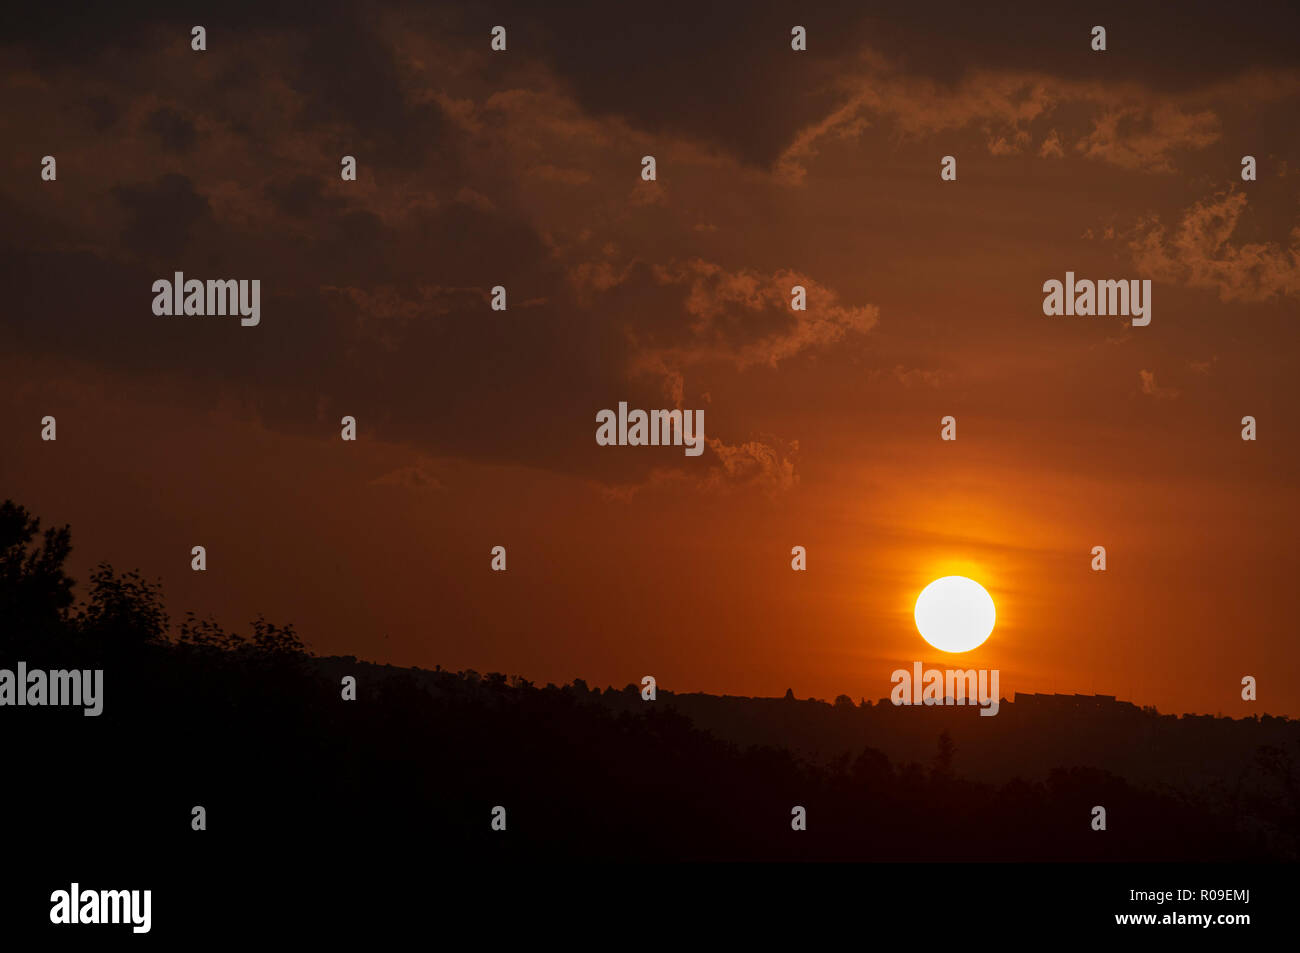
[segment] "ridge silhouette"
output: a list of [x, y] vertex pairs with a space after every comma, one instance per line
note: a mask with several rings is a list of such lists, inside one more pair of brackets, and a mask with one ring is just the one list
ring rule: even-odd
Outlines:
[[[980, 719], [975, 708], [910, 708], [783, 698], [759, 699], [659, 691], [656, 702], [643, 702], [636, 687], [593, 689], [583, 681], [541, 686], [504, 674], [412, 669], [310, 654], [293, 628], [258, 619], [242, 634], [191, 614], [173, 625], [156, 583], [100, 564], [81, 602], [62, 567], [72, 547], [69, 527], [45, 530], [24, 507], [0, 503], [0, 667], [104, 669], [104, 714], [86, 719], [79, 708], [0, 707], [8, 812], [20, 850], [74, 842], [83, 849], [247, 860], [268, 847], [295, 855], [349, 849], [399, 855], [426, 844], [441, 857], [606, 860], [1137, 861], [1297, 859], [1299, 722], [1288, 719], [1181, 719], [1107, 699], [1082, 705], [1016, 696], [996, 719]], [[489, 829], [494, 805], [507, 807], [507, 832]], [[190, 809], [205, 806], [209, 830], [191, 831]], [[1090, 830], [1092, 806], [1106, 806], [1108, 830]], [[807, 808], [808, 831], [791, 831], [791, 808]], [[357, 678], [357, 701], [342, 701], [340, 678]]]

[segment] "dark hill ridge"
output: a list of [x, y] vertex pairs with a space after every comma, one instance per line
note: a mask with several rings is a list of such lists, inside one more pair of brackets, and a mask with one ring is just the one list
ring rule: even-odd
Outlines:
[[762, 698], [659, 691], [655, 702], [642, 701], [638, 687], [594, 689], [582, 681], [539, 688], [524, 680], [503, 675], [402, 668], [331, 656], [314, 662], [334, 684], [346, 674], [356, 675], [360, 688], [383, 694], [391, 680], [441, 699], [492, 696], [496, 705], [510, 707], [527, 693], [563, 698], [578, 710], [601, 711], [640, 723], [668, 713], [722, 743], [719, 751], [776, 751], [814, 776], [865, 780], [864, 771], [875, 771], [878, 779], [944, 780], [988, 792], [994, 800], [1010, 791], [1053, 790], [1066, 779], [1109, 778], [1124, 785], [1224, 819], [1241, 837], [1282, 856], [1294, 851], [1296, 822], [1296, 753], [1300, 751], [1300, 721], [1268, 716], [1242, 719], [1165, 715], [1105, 696], [1018, 696], [1002, 703], [998, 717], [980, 717], [976, 707], [896, 707], [887, 701], [857, 705], [843, 697], [833, 704], [814, 699]]
[[[655, 703], [643, 701], [638, 687], [590, 689], [582, 679], [565, 686], [616, 712], [643, 713], [652, 705], [682, 713], [698, 727], [739, 746], [768, 745], [784, 748], [821, 765], [858, 754], [864, 746], [874, 747], [896, 762], [930, 762], [939, 733], [948, 732], [955, 746], [954, 773], [973, 780], [1000, 783], [1011, 779], [1042, 780], [1056, 767], [1092, 767], [1109, 771], [1135, 782], [1183, 787], [1217, 783], [1233, 786], [1259, 780], [1258, 748], [1269, 747], [1300, 752], [1300, 720], [1265, 715], [1248, 718], [1164, 714], [1104, 695], [1015, 693], [1013, 700], [1002, 699], [998, 716], [980, 717], [975, 706], [895, 706], [886, 699], [858, 704], [843, 695], [833, 704], [821, 700], [682, 693], [659, 689]], [[333, 678], [364, 673], [383, 678], [402, 672], [435, 693], [445, 686], [446, 670], [405, 669], [342, 657], [323, 657], [316, 663]], [[515, 684], [520, 680], [493, 673], [481, 678]]]
[[[0, 708], [6, 756], [27, 781], [7, 788], [4, 804], [19, 850], [45, 847], [64, 830], [74, 851], [155, 856], [191, 849], [190, 807], [205, 806], [211, 836], [200, 843], [219, 853], [320, 850], [325, 843], [358, 844], [381, 855], [402, 854], [408, 844], [436, 845], [440, 861], [496, 858], [629, 860], [1279, 860], [1296, 858], [1294, 772], [1282, 751], [1234, 786], [1177, 787], [1133, 782], [1109, 771], [1079, 765], [1066, 749], [1043, 780], [978, 781], [960, 776], [961, 741], [944, 729], [961, 724], [951, 712], [835, 708], [818, 702], [663, 695], [652, 705], [630, 691], [594, 691], [581, 684], [539, 687], [503, 676], [415, 670], [306, 656], [283, 641], [225, 647], [163, 642], [133, 646], [48, 643], [32, 663], [57, 668], [69, 657], [105, 671], [105, 710], [95, 719], [70, 710]], [[700, 728], [683, 708], [718, 705], [729, 717], [780, 726], [784, 705], [794, 726], [878, 719], [915, 728], [916, 760], [897, 760], [865, 742], [838, 758], [811, 760], [778, 745], [741, 746]], [[507, 832], [490, 830], [491, 810], [499, 804], [508, 810]], [[794, 806], [806, 807], [809, 829], [796, 834], [789, 825]], [[357, 701], [341, 698], [342, 674], [357, 677]], [[1094, 805], [1107, 808], [1107, 831], [1089, 829]]]

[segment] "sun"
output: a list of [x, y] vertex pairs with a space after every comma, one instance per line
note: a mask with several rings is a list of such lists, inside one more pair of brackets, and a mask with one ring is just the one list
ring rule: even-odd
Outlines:
[[992, 598], [986, 589], [976, 581], [963, 576], [946, 576], [933, 581], [922, 590], [915, 604], [914, 617], [919, 632], [930, 645], [945, 652], [966, 652], [982, 644], [992, 632], [996, 619], [996, 609]]

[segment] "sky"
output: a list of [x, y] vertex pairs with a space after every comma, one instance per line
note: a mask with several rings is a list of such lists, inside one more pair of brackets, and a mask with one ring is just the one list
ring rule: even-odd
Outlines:
[[[127, 3], [70, 17], [54, 6], [26, 13], [0, 36], [0, 218], [0, 493], [74, 533], [73, 575], [82, 581], [99, 560], [161, 580], [174, 619], [189, 609], [236, 628], [258, 615], [293, 624], [317, 653], [622, 687], [651, 673], [665, 690], [881, 699], [899, 666], [999, 668], [1002, 691], [1110, 693], [1165, 712], [1300, 715], [1300, 652], [1296, 652], [1297, 298], [1300, 294], [1299, 12], [1283, 4], [1183, 4], [1175, 24], [1124, 4], [935, 6], [890, 16], [849, 4], [651, 4], [347, 5], [215, 4]], [[959, 656], [933, 651], [916, 633], [911, 606], [928, 581], [951, 573], [977, 578], [995, 598], [999, 623], [984, 646]], [[618, 405], [703, 410], [708, 448], [598, 446], [595, 414]], [[185, 276], [261, 280], [261, 321], [153, 314], [153, 281]], [[1151, 280], [1151, 319], [1043, 315], [1044, 281], [1079, 278]], [[1258, 702], [1239, 698], [1244, 675], [1259, 679]], [[807, 288], [808, 310], [791, 311], [791, 286]], [[190, 570], [192, 546], [207, 547], [207, 571]], [[792, 26], [807, 27], [807, 51], [791, 50]], [[1257, 158], [1257, 181], [1241, 181], [1242, 156]], [[508, 310], [489, 308], [494, 285], [507, 287]], [[494, 25], [507, 27], [507, 51], [489, 48]], [[358, 440], [340, 439], [342, 416], [356, 417]], [[1257, 418], [1258, 440], [1241, 440], [1242, 416]], [[357, 158], [356, 182], [339, 177], [342, 156]], [[1107, 28], [1107, 51], [1090, 49], [1094, 24]], [[57, 441], [41, 441], [43, 416], [56, 416]], [[941, 157], [956, 158], [957, 180], [940, 179]], [[945, 415], [957, 418], [957, 440], [939, 439]], [[807, 571], [791, 570], [794, 545], [807, 548]], [[57, 158], [57, 180], [40, 179], [44, 155]], [[206, 51], [190, 48], [193, 25], [206, 27]], [[507, 548], [507, 571], [489, 568], [496, 545]], [[1107, 548], [1106, 572], [1090, 569], [1096, 545]], [[645, 155], [656, 157], [656, 181], [640, 177]]]

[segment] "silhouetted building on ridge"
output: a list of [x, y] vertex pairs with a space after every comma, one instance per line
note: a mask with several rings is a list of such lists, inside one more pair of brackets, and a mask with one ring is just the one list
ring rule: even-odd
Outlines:
[[1115, 695], [1096, 694], [1090, 695], [1075, 693], [1033, 693], [1015, 692], [1013, 700], [1014, 705], [1024, 705], [1030, 708], [1047, 709], [1052, 711], [1079, 710], [1119, 712], [1140, 711], [1138, 706], [1130, 702], [1118, 701]]

